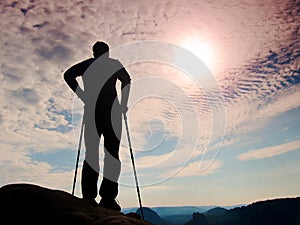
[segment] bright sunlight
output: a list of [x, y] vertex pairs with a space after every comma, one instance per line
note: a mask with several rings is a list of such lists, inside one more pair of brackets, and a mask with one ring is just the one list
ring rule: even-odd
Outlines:
[[185, 48], [190, 51], [197, 56], [205, 63], [207, 67], [211, 69], [213, 65], [213, 52], [209, 44], [199, 41], [201, 40], [192, 39], [188, 39], [181, 44], [181, 45], [184, 49]]

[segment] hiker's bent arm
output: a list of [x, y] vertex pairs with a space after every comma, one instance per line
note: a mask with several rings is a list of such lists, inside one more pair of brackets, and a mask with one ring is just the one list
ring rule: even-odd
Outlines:
[[121, 106], [124, 113], [126, 113], [128, 109], [127, 105], [129, 96], [130, 89], [130, 85], [131, 85], [129, 82], [128, 84], [124, 86], [122, 85], [123, 87], [121, 93], [122, 93], [121, 96]]
[[73, 92], [77, 94], [77, 95], [82, 101], [84, 98], [84, 92], [79, 85], [76, 79], [78, 76], [82, 76], [84, 73], [86, 69], [83, 63], [78, 63], [80, 64], [77, 64], [68, 69], [64, 74], [64, 79], [68, 85], [73, 91]]
[[119, 72], [119, 77], [118, 75], [120, 82], [121, 80], [121, 106], [124, 113], [126, 113], [128, 109], [127, 105], [129, 96], [130, 88], [131, 84], [131, 80], [129, 75], [125, 68], [122, 68]]

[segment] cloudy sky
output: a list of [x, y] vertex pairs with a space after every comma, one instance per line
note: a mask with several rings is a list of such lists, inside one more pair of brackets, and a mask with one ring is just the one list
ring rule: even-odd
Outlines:
[[[106, 41], [111, 47], [113, 56], [119, 58], [131, 75], [132, 83], [128, 114], [130, 130], [144, 205], [149, 206], [184, 205], [223, 205], [246, 204], [259, 200], [282, 197], [299, 196], [300, 176], [300, 33], [300, 1], [283, 0], [238, 0], [202, 1], [156, 0], [78, 1], [74, 0], [58, 1], [25, 0], [19, 1], [1, 0], [0, 7], [1, 60], [0, 64], [1, 94], [0, 125], [1, 129], [0, 144], [0, 185], [18, 182], [27, 182], [71, 192], [83, 105], [74, 95], [62, 79], [63, 72], [70, 66], [92, 56], [91, 47], [96, 40]], [[126, 136], [123, 130], [121, 149], [122, 171], [120, 182], [119, 200], [123, 207], [137, 206], [135, 189]], [[193, 58], [185, 57], [184, 49], [188, 50]], [[77, 185], [76, 195], [80, 197], [80, 185]]]

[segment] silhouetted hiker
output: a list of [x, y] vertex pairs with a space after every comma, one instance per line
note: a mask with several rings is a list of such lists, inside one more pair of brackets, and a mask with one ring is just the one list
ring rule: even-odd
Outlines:
[[[99, 173], [99, 148], [100, 136], [103, 135], [104, 139], [104, 150], [105, 154], [104, 158], [103, 175], [103, 179], [100, 188], [99, 193], [102, 198], [99, 205], [103, 207], [118, 211], [122, 210], [115, 199], [118, 194], [118, 179], [120, 174], [121, 164], [119, 158], [119, 149], [122, 126], [121, 114], [127, 112], [127, 105], [130, 87], [130, 76], [120, 62], [115, 59], [109, 58], [109, 46], [103, 42], [96, 42], [93, 46], [93, 50], [94, 58], [88, 59], [69, 68], [64, 74], [64, 79], [70, 87], [84, 103], [84, 136], [86, 149], [85, 158], [83, 165], [81, 182], [83, 199], [94, 203], [97, 196], [97, 184]], [[116, 83], [117, 79], [121, 81], [121, 105], [117, 99]], [[84, 90], [82, 90], [75, 78], [82, 75]]]

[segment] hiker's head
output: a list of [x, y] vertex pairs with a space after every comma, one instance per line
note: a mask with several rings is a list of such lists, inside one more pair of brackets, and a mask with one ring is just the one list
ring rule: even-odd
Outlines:
[[107, 44], [104, 42], [97, 41], [93, 46], [93, 54], [95, 58], [96, 58], [106, 53], [108, 57], [109, 55], [109, 48], [108, 44]]

